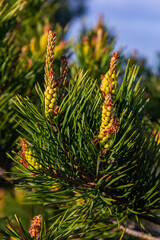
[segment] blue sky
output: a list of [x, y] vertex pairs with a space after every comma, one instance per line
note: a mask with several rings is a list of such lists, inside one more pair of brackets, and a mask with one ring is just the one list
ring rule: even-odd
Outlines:
[[156, 54], [159, 50], [160, 53], [160, 0], [97, 0], [86, 0], [86, 4], [87, 10], [85, 15], [84, 15], [83, 19], [74, 21], [71, 26], [71, 30], [70, 35], [77, 36], [81, 28], [82, 21], [86, 22], [87, 26], [93, 27], [97, 21], [99, 13], [102, 13], [104, 16], [104, 21], [111, 30], [112, 28], [117, 36], [117, 41], [116, 48], [121, 46], [125, 46], [125, 53], [131, 52], [133, 50], [137, 49], [141, 56], [146, 56], [150, 65], [154, 68], [156, 64]]

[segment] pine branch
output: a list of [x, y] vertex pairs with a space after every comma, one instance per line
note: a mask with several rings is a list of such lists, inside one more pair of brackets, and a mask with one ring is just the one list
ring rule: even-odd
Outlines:
[[[130, 223], [127, 227], [123, 225], [122, 225], [115, 229], [115, 230], [122, 231], [125, 233], [129, 234], [129, 235], [143, 239], [150, 240], [159, 240], [160, 238], [160, 232], [158, 232], [147, 227], [145, 227], [146, 231], [150, 233], [152, 236], [149, 235], [145, 233], [139, 225], [132, 222], [133, 223]], [[113, 222], [116, 224], [116, 221]]]
[[155, 224], [160, 225], [160, 217], [156, 216], [154, 213], [150, 212], [150, 216], [148, 215], [141, 215], [142, 217], [143, 218], [150, 221], [151, 222]]

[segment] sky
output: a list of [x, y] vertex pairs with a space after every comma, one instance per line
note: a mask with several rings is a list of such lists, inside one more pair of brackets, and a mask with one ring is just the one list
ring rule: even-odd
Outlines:
[[122, 46], [126, 47], [125, 48], [124, 53], [126, 54], [134, 50], [138, 50], [140, 56], [147, 57], [149, 65], [155, 68], [157, 62], [156, 53], [160, 51], [160, 0], [97, 0], [85, 0], [86, 12], [81, 19], [73, 20], [70, 29], [70, 35], [77, 37], [80, 31], [83, 22], [85, 22], [88, 27], [94, 27], [94, 26], [98, 19], [98, 15], [101, 13], [104, 17], [104, 22], [109, 28], [113, 30], [117, 37], [116, 49]]

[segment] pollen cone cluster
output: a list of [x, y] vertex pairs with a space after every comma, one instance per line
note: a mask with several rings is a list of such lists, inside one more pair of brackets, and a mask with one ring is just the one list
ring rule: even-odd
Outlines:
[[55, 48], [56, 37], [56, 33], [55, 33], [51, 31], [49, 31], [48, 37], [47, 52], [46, 58], [45, 73], [45, 81], [46, 85], [48, 84], [50, 76], [50, 71], [53, 71], [53, 65]]
[[30, 42], [30, 49], [34, 57], [38, 58], [39, 57], [43, 57], [46, 51], [47, 45], [48, 33], [50, 29], [50, 24], [46, 24], [45, 26], [43, 35], [41, 36], [39, 42], [38, 42], [36, 38], [32, 38]]
[[113, 106], [112, 96], [115, 92], [116, 79], [115, 74], [115, 70], [117, 58], [119, 57], [118, 53], [113, 53], [109, 70], [104, 77], [103, 77], [101, 86], [101, 90], [105, 98], [105, 100], [102, 107], [102, 122], [100, 127], [100, 131], [98, 136], [100, 144], [102, 145], [104, 149], [108, 149], [112, 143], [113, 142], [114, 134], [118, 129], [119, 120], [118, 119], [115, 113]]
[[55, 58], [56, 58], [64, 53], [64, 51], [66, 47], [66, 42], [62, 40], [62, 42], [61, 40], [57, 46], [55, 46]]
[[110, 66], [110, 68], [105, 75], [106, 76], [101, 76], [102, 82], [100, 87], [103, 94], [105, 97], [108, 94], [114, 95], [115, 94], [115, 90], [117, 85], [117, 78], [115, 73], [115, 69], [117, 60], [118, 57], [119, 59], [119, 54], [117, 53], [113, 53], [112, 56]]
[[39, 170], [42, 168], [42, 165], [39, 164], [34, 156], [35, 155], [35, 151], [30, 147], [28, 147], [25, 140], [23, 139], [21, 140], [22, 148], [22, 152], [19, 152], [19, 154], [23, 159], [19, 161], [23, 164], [23, 165], [31, 169], [32, 169], [36, 168], [34, 169]]
[[114, 136], [113, 133], [118, 130], [118, 127], [119, 121], [117, 117], [114, 112], [113, 105], [112, 101], [111, 96], [109, 93], [105, 98], [105, 100], [102, 109], [102, 121], [100, 129], [100, 132], [98, 136], [100, 140], [100, 144], [106, 149], [108, 149], [112, 142]]
[[48, 115], [50, 113], [54, 113], [54, 109], [56, 104], [57, 90], [57, 83], [55, 81], [54, 76], [54, 72], [52, 71], [50, 71], [49, 76], [49, 81], [46, 87], [46, 89], [44, 93], [45, 97], [45, 114]]
[[85, 57], [88, 57], [90, 46], [89, 45], [89, 41], [88, 37], [84, 37], [83, 40], [83, 50]]
[[44, 94], [45, 96], [45, 114], [48, 115], [49, 113], [53, 113], [54, 111], [56, 100], [57, 92], [56, 94], [57, 90], [56, 88], [57, 84], [55, 80], [53, 68], [53, 60], [55, 49], [56, 33], [49, 31], [48, 38], [47, 53], [46, 58], [45, 75], [45, 82], [46, 86]]
[[28, 148], [25, 150], [25, 157], [27, 162], [28, 162], [30, 169], [34, 169], [35, 167], [36, 170], [40, 170], [42, 167], [42, 165], [38, 164], [36, 158], [34, 157], [35, 153], [35, 151], [31, 148], [26, 147]]
[[30, 221], [29, 231], [31, 238], [35, 238], [35, 235], [37, 240], [40, 239], [40, 235], [42, 220], [42, 216], [40, 215], [36, 216], [35, 217], [34, 215], [33, 220]]
[[62, 68], [61, 73], [59, 78], [55, 79], [53, 68], [53, 60], [55, 49], [56, 34], [51, 31], [49, 31], [48, 38], [47, 53], [46, 57], [45, 76], [45, 93], [44, 91], [45, 99], [45, 114], [47, 117], [50, 113], [52, 116], [55, 112], [57, 115], [58, 111], [58, 107], [57, 105], [59, 102], [59, 100], [62, 96], [64, 86], [67, 76], [67, 68], [68, 64], [66, 56], [61, 56], [61, 62]]
[[41, 36], [39, 44], [40, 45], [40, 49], [42, 52], [46, 51], [47, 43], [48, 36], [48, 32], [46, 32]]

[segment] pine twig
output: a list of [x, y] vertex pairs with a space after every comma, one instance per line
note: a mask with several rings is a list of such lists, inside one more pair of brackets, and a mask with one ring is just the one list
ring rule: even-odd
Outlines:
[[128, 228], [123, 227], [125, 226], [121, 226], [117, 229], [119, 230], [126, 231], [124, 232], [135, 237], [138, 237], [142, 239], [149, 240], [160, 240], [160, 237], [156, 237], [150, 236], [147, 234], [146, 233], [135, 230]]
[[[160, 232], [158, 232], [154, 230], [147, 228], [146, 227], [146, 231], [148, 231], [152, 236], [149, 235], [145, 233], [139, 225], [132, 222], [133, 223], [131, 223], [127, 226], [120, 225], [122, 226], [115, 228], [115, 230], [118, 230], [126, 233], [127, 234], [131, 235], [135, 237], [138, 237], [142, 239], [149, 240], [160, 240]], [[115, 221], [112, 222], [115, 224], [117, 224], [117, 222]]]
[[153, 217], [151, 216], [146, 216], [142, 215], [142, 219], [143, 218], [150, 221], [151, 222], [155, 224], [160, 225], [160, 217], [155, 216], [155, 214], [154, 213], [150, 213], [154, 216]]

